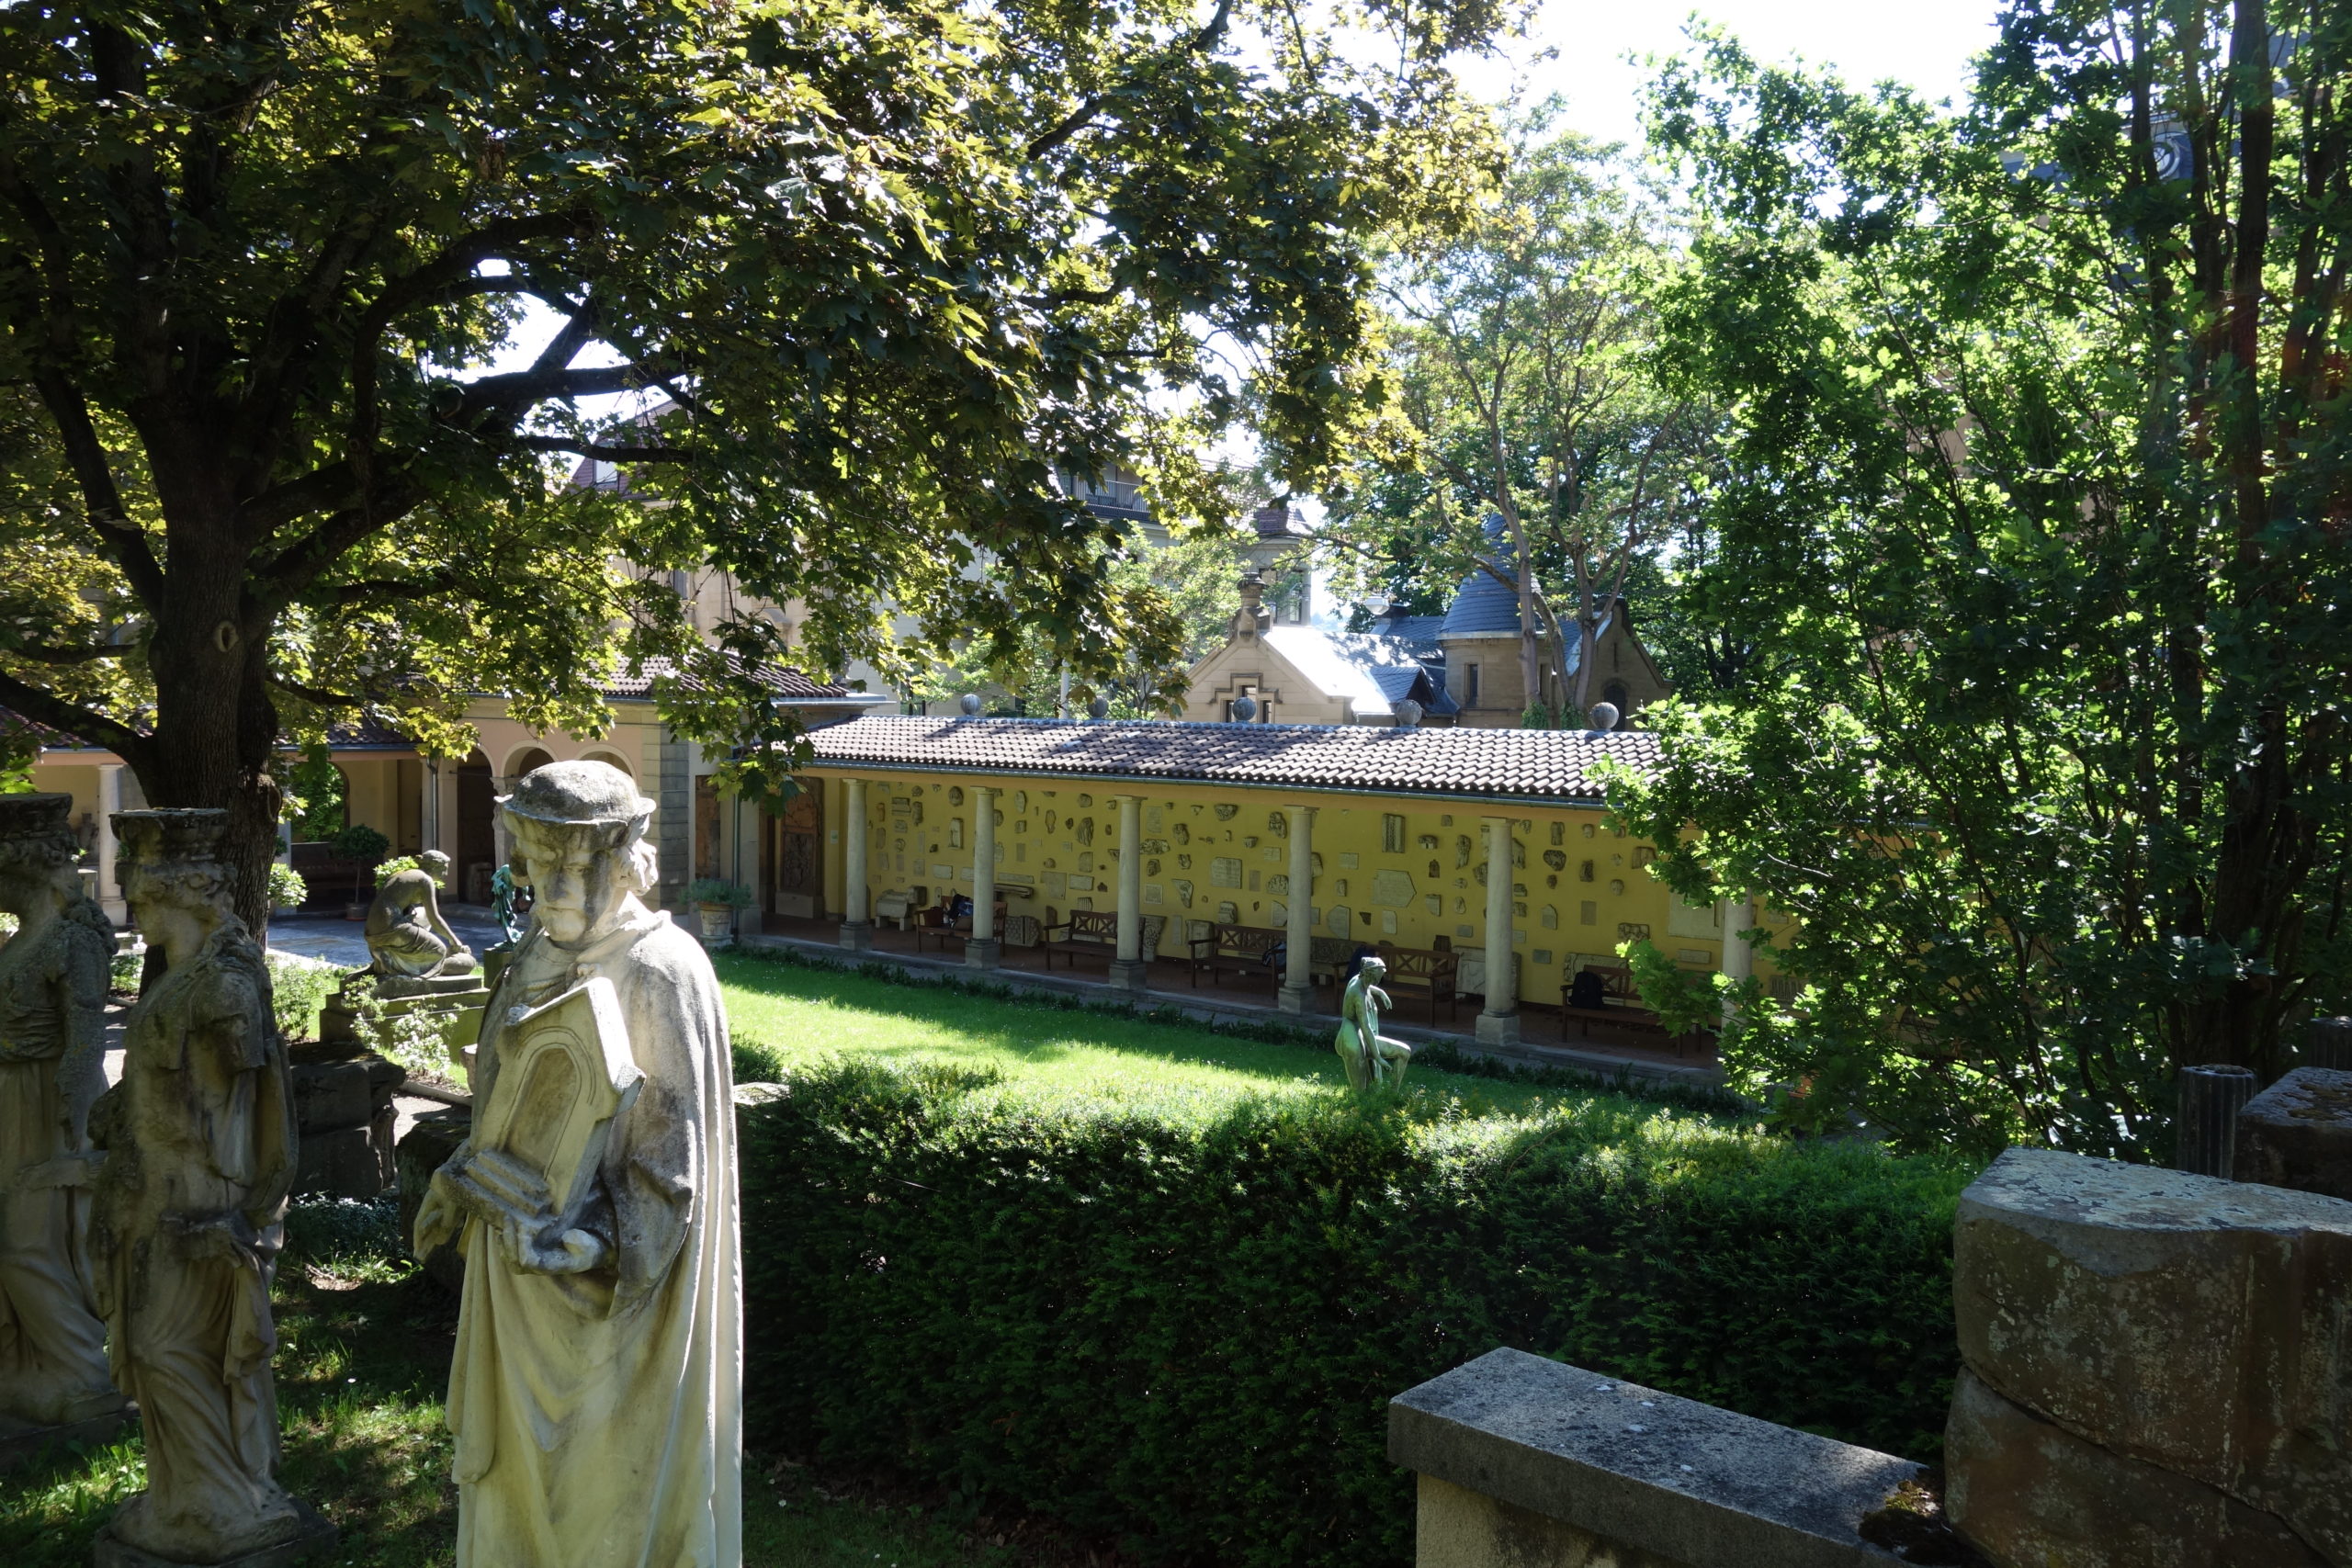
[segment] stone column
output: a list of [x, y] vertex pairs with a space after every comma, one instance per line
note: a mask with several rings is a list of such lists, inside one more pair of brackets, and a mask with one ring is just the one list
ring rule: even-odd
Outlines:
[[123, 764], [116, 763], [98, 765], [94, 856], [97, 883], [96, 900], [106, 914], [119, 927], [129, 923], [128, 908], [118, 882], [118, 842], [112, 821], [113, 815], [125, 809], [122, 786]]
[[1117, 955], [1110, 967], [1110, 983], [1114, 988], [1141, 992], [1148, 987], [1148, 963], [1141, 952], [1141, 919], [1140, 796], [1129, 795], [1116, 796], [1119, 835], [1116, 893], [1116, 926]]
[[839, 945], [850, 951], [865, 951], [871, 948], [874, 928], [870, 914], [867, 856], [869, 833], [865, 779], [845, 779], [845, 809], [843, 920], [840, 926]]
[[999, 966], [1002, 946], [995, 931], [993, 907], [996, 897], [994, 807], [995, 790], [988, 786], [974, 786], [967, 792], [973, 806], [974, 886], [973, 937], [967, 942], [966, 961], [970, 967], [989, 969]]
[[1512, 818], [1488, 817], [1483, 818], [1489, 833], [1486, 912], [1486, 996], [1476, 1027], [1476, 1038], [1486, 1043], [1515, 1043], [1519, 1038], [1517, 980], [1512, 942], [1513, 897], [1511, 842]]
[[[424, 850], [450, 852], [441, 842], [440, 764], [438, 759], [427, 758], [423, 762], [419, 817], [421, 843]], [[455, 898], [458, 892], [453, 886], [449, 896]]]
[[1313, 1010], [1314, 995], [1310, 965], [1312, 954], [1312, 862], [1311, 835], [1315, 808], [1301, 805], [1284, 807], [1288, 823], [1288, 896], [1285, 933], [1285, 976], [1277, 998], [1281, 1011], [1304, 1014]]
[[[1740, 934], [1757, 924], [1753, 897], [1736, 899], [1724, 898], [1719, 905], [1719, 919], [1722, 931], [1723, 951], [1721, 972], [1735, 986], [1745, 983], [1753, 976], [1753, 952], [1747, 941]], [[1724, 1022], [1729, 1022], [1736, 1010], [1727, 1002], [1724, 1011]]]

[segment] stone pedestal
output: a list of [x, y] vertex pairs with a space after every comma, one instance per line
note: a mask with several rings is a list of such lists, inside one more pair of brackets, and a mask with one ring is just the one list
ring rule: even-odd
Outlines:
[[340, 1540], [337, 1528], [308, 1504], [295, 1498], [300, 1517], [286, 1540], [224, 1561], [197, 1565], [157, 1556], [116, 1539], [112, 1524], [101, 1529], [96, 1539], [94, 1552], [95, 1568], [290, 1568], [332, 1553]]
[[2352, 1072], [2307, 1067], [2291, 1071], [2238, 1111], [2233, 1171], [2234, 1179], [2352, 1200]]
[[839, 945], [844, 950], [854, 952], [865, 952], [872, 948], [876, 925], [870, 920], [843, 920], [839, 929]]
[[359, 1199], [374, 1198], [393, 1180], [394, 1092], [406, 1077], [405, 1069], [370, 1052], [336, 1059], [334, 1046], [311, 1046], [294, 1051], [288, 1071], [299, 1137], [293, 1191]]
[[30, 1461], [51, 1448], [77, 1444], [94, 1446], [110, 1442], [136, 1419], [136, 1410], [128, 1407], [82, 1420], [50, 1426], [35, 1426], [0, 1416], [0, 1474]]
[[1305, 986], [1283, 985], [1277, 992], [1277, 1008], [1283, 1012], [1294, 1014], [1306, 1014], [1314, 1012], [1316, 997], [1312, 983]]
[[1520, 1039], [1520, 1020], [1517, 1014], [1498, 1014], [1482, 1011], [1476, 1019], [1476, 1038], [1479, 1043], [1488, 1044], [1516, 1044]]
[[[479, 1034], [482, 1010], [491, 994], [481, 974], [415, 977], [379, 976], [371, 978], [387, 1023], [420, 1012], [435, 1015], [453, 1064], [463, 1047], [474, 1043]], [[320, 1016], [321, 1046], [343, 1049], [344, 1054], [380, 1049], [388, 1043], [380, 1038], [362, 1038], [359, 1023], [359, 1010], [347, 987], [329, 998]]]
[[1124, 991], [1139, 993], [1148, 989], [1148, 962], [1140, 959], [1131, 960], [1113, 959], [1108, 964], [1108, 982], [1113, 988]]
[[1000, 966], [1001, 959], [1001, 942], [996, 939], [970, 938], [965, 943], [965, 964], [969, 967], [981, 970], [992, 970]]
[[[447, 1162], [470, 1133], [471, 1111], [454, 1108], [421, 1114], [397, 1145], [395, 1162], [398, 1176], [401, 1237], [403, 1247], [413, 1251], [414, 1222], [433, 1173]], [[455, 1294], [462, 1292], [463, 1258], [452, 1246], [437, 1248], [424, 1262], [424, 1273]]]

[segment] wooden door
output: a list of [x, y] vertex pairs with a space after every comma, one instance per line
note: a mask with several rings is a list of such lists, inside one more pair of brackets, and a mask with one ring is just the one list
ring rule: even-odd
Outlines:
[[824, 914], [822, 831], [823, 818], [821, 784], [803, 790], [772, 818], [775, 835], [774, 909], [782, 916], [812, 919]]
[[698, 878], [716, 878], [730, 874], [720, 866], [721, 838], [721, 801], [715, 776], [699, 774], [695, 779], [695, 803], [694, 877]]

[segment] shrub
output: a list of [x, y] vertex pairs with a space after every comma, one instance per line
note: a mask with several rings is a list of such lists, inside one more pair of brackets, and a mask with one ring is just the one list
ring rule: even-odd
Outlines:
[[377, 864], [374, 871], [374, 886], [380, 890], [392, 877], [402, 872], [419, 868], [423, 862], [417, 856], [401, 856], [386, 860]]
[[1931, 1459], [1956, 1363], [1950, 1297], [1950, 1229], [1965, 1170], [1847, 1144], [1803, 1144], [1607, 1096], [1535, 1117], [1473, 1120], [1430, 1096], [1398, 1105], [1249, 1103], [1233, 1109], [1025, 1102], [980, 1074], [835, 1064], [795, 1077], [788, 1097], [741, 1114], [752, 1418], [758, 1438], [810, 1443], [829, 1460], [898, 1466], [939, 1483], [1119, 1537], [1147, 1560], [1254, 1565], [1403, 1563], [1410, 1554], [1410, 1488], [1385, 1459], [1385, 1406], [1393, 1394], [1499, 1345], [1515, 1345], [1764, 1417]]
[[273, 952], [266, 954], [272, 986], [274, 1017], [281, 1036], [288, 1042], [315, 1040], [321, 1013], [326, 1000], [342, 981], [343, 972], [331, 963]]
[[305, 879], [289, 865], [283, 863], [272, 863], [268, 874], [268, 897], [272, 907], [283, 908], [299, 908], [308, 898], [308, 887]]

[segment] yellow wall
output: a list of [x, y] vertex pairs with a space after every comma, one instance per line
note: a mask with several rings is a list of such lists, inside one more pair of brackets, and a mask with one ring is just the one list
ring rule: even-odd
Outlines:
[[1649, 846], [1612, 832], [1597, 809], [1442, 803], [1423, 797], [1152, 784], [1142, 787], [998, 774], [898, 774], [826, 765], [811, 771], [827, 780], [827, 906], [843, 909], [844, 863], [838, 830], [847, 826], [845, 773], [866, 779], [871, 894], [922, 888], [933, 902], [950, 881], [962, 892], [971, 889], [973, 786], [998, 788], [998, 885], [1037, 888], [1033, 898], [1008, 900], [1008, 915], [1116, 907], [1117, 793], [1142, 794], [1143, 914], [1170, 916], [1159, 953], [1182, 956], [1187, 919], [1280, 929], [1286, 919], [1288, 849], [1280, 807], [1296, 803], [1317, 807], [1310, 840], [1319, 865], [1311, 897], [1317, 935], [1340, 935], [1334, 911], [1343, 909], [1347, 937], [1428, 949], [1441, 934], [1467, 957], [1484, 953], [1483, 816], [1490, 811], [1514, 818], [1514, 934], [1523, 999], [1556, 1005], [1564, 980], [1582, 963], [1617, 964], [1616, 944], [1638, 934], [1692, 968], [1719, 968], [1723, 944], [1714, 908], [1689, 908], [1647, 873]]

